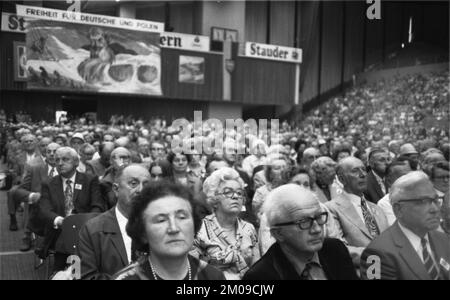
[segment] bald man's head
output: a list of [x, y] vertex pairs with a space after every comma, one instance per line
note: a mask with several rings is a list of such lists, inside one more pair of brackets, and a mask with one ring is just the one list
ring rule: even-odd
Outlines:
[[362, 161], [354, 157], [346, 157], [340, 161], [337, 165], [336, 170], [337, 175], [340, 181], [343, 185], [346, 192], [360, 196], [361, 196], [366, 189], [367, 184], [366, 179], [367, 174], [366, 169]]

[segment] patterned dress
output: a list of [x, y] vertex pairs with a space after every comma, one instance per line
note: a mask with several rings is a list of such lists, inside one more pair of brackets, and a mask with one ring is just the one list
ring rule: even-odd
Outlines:
[[213, 266], [224, 272], [225, 276], [228, 280], [238, 280], [242, 278], [251, 265], [260, 258], [259, 249], [256, 230], [253, 225], [238, 218], [236, 224], [236, 236], [235, 240], [228, 237], [226, 231], [219, 225], [215, 213], [205, 217], [200, 230], [198, 233], [194, 242], [194, 248], [191, 252], [192, 255], [207, 262]]

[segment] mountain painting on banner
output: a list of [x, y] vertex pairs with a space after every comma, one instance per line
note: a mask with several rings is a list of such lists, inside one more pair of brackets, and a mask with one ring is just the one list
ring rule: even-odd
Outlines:
[[34, 19], [28, 23], [26, 40], [27, 48], [27, 68], [29, 79], [28, 88], [37, 89], [47, 89], [118, 93], [128, 93], [161, 95], [161, 69], [159, 39], [160, 33], [154, 32], [138, 31], [120, 28], [114, 28], [103, 26]]

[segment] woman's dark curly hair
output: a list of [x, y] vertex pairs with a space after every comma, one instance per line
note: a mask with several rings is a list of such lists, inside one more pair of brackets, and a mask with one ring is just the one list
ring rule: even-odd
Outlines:
[[197, 233], [201, 226], [202, 220], [199, 213], [199, 207], [195, 198], [189, 189], [181, 185], [166, 181], [153, 183], [143, 189], [140, 194], [133, 199], [130, 213], [126, 229], [126, 231], [135, 244], [136, 250], [142, 252], [149, 252], [149, 247], [148, 243], [144, 241], [143, 237], [145, 237], [145, 225], [143, 213], [146, 210], [150, 203], [159, 199], [169, 196], [175, 196], [184, 199], [190, 203], [192, 210], [194, 225], [194, 234]]
[[190, 162], [191, 164], [191, 158], [193, 157], [186, 154], [183, 152], [176, 153], [174, 152], [170, 152], [167, 156], [167, 160], [172, 166], [173, 162], [173, 161], [177, 154], [180, 154], [185, 156], [189, 164]]
[[173, 171], [172, 166], [168, 161], [164, 159], [165, 160], [160, 160], [152, 162], [150, 165], [149, 170], [149, 171], [151, 175], [152, 168], [156, 166], [160, 167], [162, 172], [162, 178], [169, 181], [173, 181]]

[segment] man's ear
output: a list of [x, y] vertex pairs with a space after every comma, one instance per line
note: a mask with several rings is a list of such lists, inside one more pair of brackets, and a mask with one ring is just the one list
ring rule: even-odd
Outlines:
[[282, 232], [282, 229], [280, 228], [271, 228], [270, 231], [272, 235], [276, 240], [281, 242], [284, 241], [284, 237], [285, 238]]
[[402, 209], [400, 204], [398, 203], [396, 203], [391, 206], [393, 206], [393, 210], [394, 214], [396, 217], [398, 219], [402, 217]]
[[116, 196], [117, 196], [119, 188], [119, 187], [118, 183], [113, 183], [112, 188], [113, 191]]

